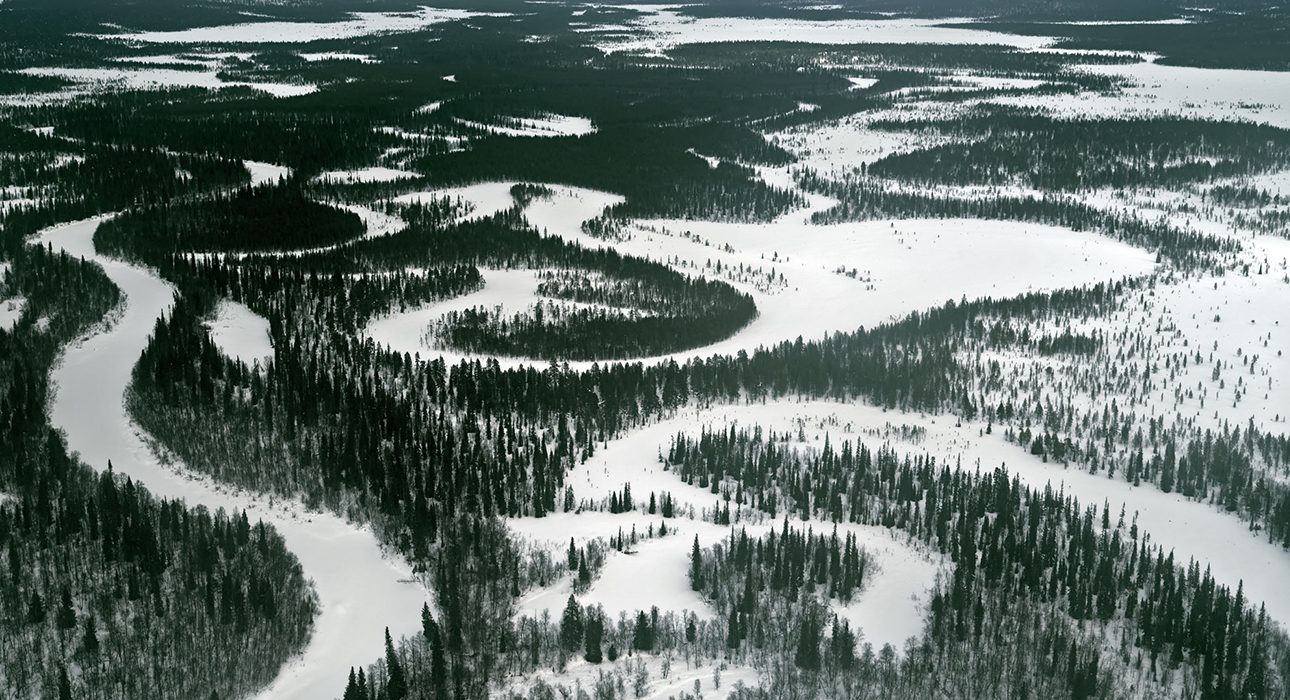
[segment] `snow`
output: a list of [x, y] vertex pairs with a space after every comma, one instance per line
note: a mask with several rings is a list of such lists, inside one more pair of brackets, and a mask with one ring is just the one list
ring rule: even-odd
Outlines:
[[321, 52], [317, 53], [300, 53], [299, 56], [308, 62], [331, 61], [356, 61], [365, 64], [370, 64], [379, 63], [379, 60], [369, 55], [344, 52]]
[[401, 179], [417, 178], [421, 177], [418, 173], [402, 170], [383, 167], [371, 167], [363, 169], [344, 171], [329, 171], [316, 176], [315, 181], [330, 181], [344, 184], [367, 182], [388, 182]]
[[784, 19], [738, 18], [691, 18], [665, 7], [639, 7], [633, 8], [649, 14], [630, 20], [624, 25], [599, 25], [578, 29], [583, 32], [596, 34], [596, 47], [607, 53], [626, 51], [658, 55], [677, 45], [699, 43], [739, 41], [771, 41], [842, 45], [865, 44], [990, 44], [1032, 49], [1052, 44], [1052, 38], [1025, 36], [954, 27], [940, 26], [954, 20], [937, 19], [831, 20], [826, 22]]
[[[1137, 513], [1139, 527], [1183, 565], [1191, 558], [1211, 565], [1217, 581], [1234, 589], [1243, 580], [1247, 598], [1255, 605], [1265, 602], [1269, 616], [1284, 625], [1290, 622], [1290, 597], [1284, 596], [1284, 582], [1290, 575], [1290, 555], [1260, 535], [1252, 535], [1242, 521], [1205, 503], [1188, 501], [1178, 494], [1167, 494], [1150, 485], [1135, 487], [1124, 480], [1040, 460], [1024, 448], [1005, 441], [1000, 430], [985, 436], [983, 424], [967, 422], [958, 427], [953, 417], [897, 412], [855, 403], [784, 401], [744, 406], [723, 406], [701, 411], [686, 408], [674, 418], [642, 429], [610, 444], [566, 477], [578, 498], [594, 497], [631, 482], [634, 500], [647, 500], [650, 490], [669, 490], [677, 500], [703, 499], [692, 504], [710, 506], [718, 496], [686, 487], [676, 476], [662, 470], [656, 458], [677, 431], [696, 433], [702, 425], [715, 429], [758, 425], [781, 432], [802, 430], [808, 442], [790, 445], [821, 447], [827, 435], [835, 446], [842, 440], [861, 440], [872, 447], [891, 442], [896, 450], [930, 454], [951, 467], [961, 459], [961, 468], [989, 470], [1003, 465], [1030, 487], [1042, 489], [1047, 483], [1078, 499], [1084, 507], [1109, 502], [1114, 520], [1122, 503], [1127, 507], [1126, 523]], [[883, 576], [905, 577], [910, 564], [900, 556], [879, 556]], [[684, 528], [695, 527], [703, 545], [709, 544], [698, 524], [676, 519], [684, 531], [677, 539], [689, 544], [695, 534]], [[926, 434], [915, 442], [901, 442], [900, 426], [924, 427]], [[562, 523], [550, 526], [552, 539], [562, 532], [565, 547], [574, 526]], [[617, 533], [616, 528], [599, 528], [600, 537]], [[880, 579], [864, 595], [877, 594]], [[712, 531], [713, 541], [724, 536]], [[830, 524], [815, 523], [817, 530]], [[534, 532], [523, 524], [522, 531]]]
[[421, 7], [417, 11], [398, 13], [362, 12], [352, 13], [349, 20], [328, 23], [273, 21], [204, 27], [173, 31], [142, 32], [110, 35], [104, 37], [132, 42], [194, 44], [219, 43], [304, 43], [326, 40], [347, 39], [370, 35], [413, 32], [435, 24], [481, 16], [482, 13], [461, 10]]
[[0, 328], [10, 330], [19, 322], [26, 307], [27, 300], [22, 297], [13, 297], [0, 302]]
[[455, 201], [459, 199], [470, 205], [470, 211], [458, 218], [458, 223], [486, 217], [511, 208], [515, 203], [510, 191], [514, 183], [502, 182], [487, 182], [470, 185], [406, 194], [395, 198], [394, 202], [406, 204], [430, 202], [447, 197]]
[[[914, 220], [862, 222], [820, 226], [803, 223], [807, 213], [799, 210], [769, 224], [674, 221], [636, 222], [631, 240], [613, 244], [621, 252], [663, 261], [688, 274], [701, 273], [707, 260], [784, 276], [785, 286], [767, 290], [730, 277], [724, 279], [753, 296], [761, 315], [729, 340], [670, 356], [678, 359], [749, 351], [795, 337], [818, 338], [826, 333], [849, 332], [966, 297], [1008, 297], [1031, 291], [1054, 290], [1147, 273], [1155, 268], [1152, 254], [1095, 234], [1044, 225], [978, 220]], [[555, 185], [553, 197], [534, 200], [524, 213], [536, 229], [594, 249], [607, 244], [581, 232], [581, 223], [621, 200], [617, 195]], [[428, 355], [419, 330], [433, 318], [423, 309], [389, 317], [367, 332], [396, 351]], [[527, 288], [515, 287], [513, 298], [497, 287], [495, 295], [485, 287], [489, 304], [522, 309], [532, 302]], [[840, 266], [860, 272], [857, 279], [833, 273]], [[489, 183], [496, 191], [509, 197], [509, 183]], [[497, 358], [505, 367], [522, 363], [514, 358]], [[786, 171], [767, 171], [765, 176], [786, 178]], [[460, 356], [443, 352], [446, 361]], [[580, 368], [591, 363], [569, 363]]]
[[20, 69], [18, 72], [34, 75], [61, 77], [86, 86], [97, 88], [109, 87], [130, 90], [144, 90], [179, 87], [197, 87], [215, 90], [226, 87], [249, 87], [277, 97], [293, 97], [317, 92], [317, 85], [259, 82], [224, 81], [215, 70], [199, 71], [179, 70], [163, 68], [94, 68], [38, 67]]
[[430, 114], [435, 112], [442, 106], [443, 102], [441, 101], [433, 101], [414, 110], [416, 114]]
[[358, 205], [338, 203], [335, 206], [358, 215], [364, 224], [366, 231], [363, 238], [372, 238], [393, 234], [405, 228], [405, 223], [401, 218]]
[[218, 304], [215, 318], [209, 325], [211, 337], [223, 355], [238, 359], [249, 365], [259, 364], [263, 368], [273, 357], [274, 353], [269, 333], [270, 327], [269, 321], [243, 304], [223, 298]]
[[[647, 426], [609, 443], [585, 463], [572, 467], [565, 479], [579, 501], [599, 502], [629, 482], [639, 510], [617, 515], [597, 510], [509, 520], [512, 530], [535, 541], [548, 543], [560, 558], [571, 537], [581, 541], [635, 531], [641, 536], [666, 521], [669, 535], [642, 541], [631, 555], [612, 551], [601, 574], [581, 600], [585, 604], [602, 604], [612, 617], [658, 605], [663, 612], [687, 610], [708, 619], [715, 611], [688, 585], [689, 552], [696, 534], [705, 549], [731, 535], [732, 528], [686, 517], [666, 519], [643, 512], [651, 493], [671, 493], [680, 516], [692, 508], [696, 514], [719, 503], [721, 497], [682, 481], [676, 472], [665, 471], [658, 455], [665, 454], [678, 431], [697, 436], [701, 426], [720, 428], [735, 424], [746, 427], [759, 423], [783, 433], [792, 430], [801, 419], [814, 422], [834, 411], [847, 410], [833, 404], [799, 404], [780, 402], [767, 405], [719, 407], [703, 411], [683, 410], [673, 417]], [[921, 634], [925, 595], [944, 563], [898, 533], [877, 527], [842, 523], [838, 525], [839, 537], [851, 532], [877, 563], [860, 597], [844, 608], [835, 601], [835, 608], [878, 649], [889, 643], [899, 651], [907, 638]], [[557, 618], [572, 590], [570, 580], [529, 594], [519, 603], [520, 611], [531, 615], [548, 609]], [[749, 536], [761, 537], [770, 529], [782, 527], [782, 522], [745, 511], [733, 530], [747, 529]], [[831, 531], [833, 523], [794, 521], [792, 528], [812, 527], [817, 533]]]
[[54, 395], [50, 407], [50, 423], [65, 432], [70, 448], [95, 468], [104, 469], [109, 459], [118, 473], [129, 475], [159, 497], [184, 499], [189, 506], [203, 504], [210, 508], [247, 509], [249, 518], [272, 524], [285, 538], [287, 548], [299, 558], [306, 577], [313, 580], [322, 605], [304, 654], [289, 663], [270, 686], [255, 697], [265, 700], [312, 699], [336, 696], [345, 684], [350, 666], [366, 665], [379, 656], [385, 627], [396, 638], [418, 632], [420, 610], [429, 595], [402, 561], [385, 557], [370, 529], [352, 525], [331, 514], [308, 510], [300, 502], [269, 498], [225, 488], [178, 465], [163, 465], [149, 448], [139, 428], [130, 421], [123, 405], [123, 394], [130, 381], [131, 370], [144, 347], [156, 319], [172, 306], [174, 288], [147, 270], [96, 254], [91, 238], [100, 218], [44, 230], [37, 240], [99, 264], [126, 296], [124, 312], [110, 330], [89, 336], [67, 350], [53, 374]]
[[880, 81], [876, 78], [852, 77], [848, 77], [848, 79], [852, 84], [849, 89], [853, 90], [858, 89], [866, 89], [875, 85]]
[[460, 124], [502, 135], [522, 137], [550, 137], [587, 135], [595, 132], [597, 127], [587, 118], [550, 114], [538, 119], [522, 118], [513, 120], [520, 125], [516, 127], [508, 127], [483, 124], [458, 118], [453, 118]]
[[[539, 281], [533, 270], [504, 270], [479, 268], [485, 284], [481, 289], [449, 300], [425, 305], [407, 311], [395, 312], [370, 322], [364, 332], [377, 343], [399, 351], [426, 356], [429, 348], [423, 337], [429, 324], [447, 313], [481, 307], [489, 310], [500, 305], [517, 312], [536, 301]], [[455, 360], [465, 356], [453, 356]]]
[[989, 101], [1003, 104], [1045, 107], [1063, 115], [1087, 118], [1103, 118], [1148, 114], [1168, 114], [1213, 120], [1236, 119], [1268, 124], [1283, 128], [1290, 127], [1290, 73], [1273, 71], [1212, 69], [1164, 65], [1150, 60], [1126, 65], [1102, 65], [1080, 66], [1080, 70], [1127, 79], [1132, 84], [1113, 95], [1085, 93], [1036, 96], [1027, 95], [996, 98]]
[[287, 167], [254, 161], [244, 160], [243, 164], [251, 175], [251, 186], [276, 183], [279, 179], [291, 177], [292, 170]]

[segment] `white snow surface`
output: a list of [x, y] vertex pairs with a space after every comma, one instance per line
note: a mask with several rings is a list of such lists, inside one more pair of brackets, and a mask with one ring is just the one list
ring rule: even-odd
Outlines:
[[355, 61], [366, 64], [379, 63], [379, 60], [369, 55], [344, 52], [318, 52], [316, 53], [300, 53], [299, 56], [308, 62], [331, 61], [335, 60], [348, 61]]
[[[393, 313], [370, 322], [364, 332], [378, 344], [415, 355], [419, 353], [424, 357], [430, 357], [429, 348], [423, 344], [422, 336], [430, 323], [448, 313], [479, 307], [490, 309], [500, 306], [519, 311], [536, 301], [539, 281], [533, 270], [509, 270], [478, 268], [485, 284], [481, 289], [452, 299], [425, 305], [405, 311]], [[444, 355], [447, 362], [454, 363], [465, 356]]]
[[992, 44], [1031, 49], [1047, 46], [1053, 42], [1052, 38], [1016, 35], [964, 28], [941, 26], [956, 21], [945, 19], [830, 20], [826, 22], [805, 20], [719, 17], [695, 18], [682, 15], [664, 6], [637, 6], [633, 8], [649, 13], [620, 25], [597, 25], [580, 29], [585, 32], [603, 34], [595, 44], [604, 52], [627, 51], [658, 55], [675, 46], [696, 43], [742, 41], [773, 41], [847, 45], [874, 43], [919, 44]]
[[[688, 274], [700, 273], [708, 260], [782, 274], [787, 281], [783, 290], [773, 294], [729, 278], [733, 286], [752, 295], [761, 315], [728, 340], [669, 356], [680, 360], [719, 353], [733, 354], [795, 338], [821, 338], [825, 333], [850, 332], [965, 297], [1008, 297], [1031, 291], [1060, 289], [1150, 272], [1155, 260], [1148, 252], [1090, 233], [1043, 225], [977, 220], [918, 220], [880, 221], [819, 226], [803, 223], [807, 213], [799, 210], [769, 224], [674, 221], [639, 222], [633, 239], [613, 245], [621, 252], [663, 261]], [[617, 195], [555, 185], [553, 198], [534, 200], [524, 213], [535, 228], [594, 249], [607, 244], [581, 232], [581, 223], [600, 214], [605, 207], [622, 200]], [[430, 319], [417, 310], [389, 317], [367, 332], [401, 353], [435, 355], [420, 340], [420, 330], [395, 330], [400, 324], [424, 326]], [[522, 309], [532, 301], [525, 296], [489, 302]], [[868, 282], [833, 273], [840, 266], [857, 269]], [[515, 358], [497, 358], [505, 367], [523, 363]], [[460, 360], [460, 355], [442, 353], [446, 361]], [[509, 184], [491, 184], [499, 189], [509, 194]], [[766, 178], [786, 175], [782, 172], [764, 172]], [[688, 231], [700, 239], [678, 235]], [[569, 363], [579, 368], [590, 363]]]
[[479, 123], [457, 118], [453, 118], [460, 124], [502, 135], [524, 137], [544, 137], [579, 136], [593, 133], [597, 130], [591, 120], [580, 117], [551, 114], [540, 118], [517, 118], [518, 127], [497, 126]]
[[243, 164], [251, 175], [251, 186], [276, 183], [280, 178], [289, 178], [292, 172], [290, 168], [273, 164], [244, 160]]
[[34, 67], [19, 70], [19, 72], [35, 75], [61, 77], [92, 88], [118, 88], [130, 90], [146, 90], [177, 87], [197, 87], [215, 90], [226, 87], [244, 86], [265, 92], [277, 97], [291, 97], [317, 92], [317, 85], [261, 82], [224, 81], [215, 70], [199, 71], [178, 70], [162, 68], [86, 68], [52, 67]]
[[395, 198], [395, 202], [407, 204], [432, 201], [448, 197], [455, 201], [459, 199], [471, 205], [471, 211], [457, 219], [459, 223], [489, 216], [512, 207], [515, 203], [510, 191], [514, 183], [506, 182], [486, 182], [472, 185], [405, 194]]
[[1290, 73], [1274, 71], [1214, 69], [1166, 65], [1150, 61], [1123, 65], [1091, 65], [1078, 68], [1093, 73], [1120, 76], [1133, 84], [1114, 95], [1091, 94], [1027, 95], [993, 98], [994, 103], [1043, 107], [1065, 116], [1085, 118], [1105, 118], [1147, 114], [1169, 114], [1213, 120], [1238, 119], [1285, 128], [1290, 127]]
[[418, 173], [402, 170], [383, 167], [370, 167], [365, 169], [342, 171], [329, 171], [316, 176], [315, 181], [330, 181], [340, 183], [387, 182], [404, 179], [421, 177]]
[[128, 474], [158, 496], [184, 500], [190, 506], [248, 510], [248, 518], [272, 524], [285, 538], [287, 548], [299, 558], [306, 576], [314, 582], [321, 608], [304, 654], [289, 662], [271, 685], [255, 696], [263, 700], [334, 698], [345, 685], [350, 667], [368, 664], [379, 655], [386, 625], [395, 638], [416, 633], [419, 628], [419, 610], [429, 596], [402, 561], [384, 556], [373, 533], [330, 514], [310, 511], [299, 502], [267, 498], [226, 488], [179, 466], [163, 465], [145, 443], [146, 438], [127, 416], [122, 399], [133, 369], [157, 318], [171, 308], [174, 288], [149, 271], [96, 253], [91, 240], [100, 218], [45, 230], [37, 240], [99, 264], [126, 296], [124, 312], [109, 330], [88, 336], [66, 351], [52, 378], [56, 390], [50, 404], [51, 424], [65, 432], [70, 448], [94, 468], [104, 469], [110, 459], [117, 473]]
[[238, 359], [249, 365], [259, 364], [263, 368], [273, 357], [274, 352], [269, 333], [270, 327], [268, 320], [240, 302], [223, 299], [217, 305], [215, 318], [208, 326], [212, 339], [223, 355]]
[[297, 22], [281, 21], [253, 22], [178, 30], [105, 35], [109, 38], [152, 43], [305, 43], [317, 41], [354, 38], [368, 35], [413, 32], [435, 24], [474, 17], [482, 14], [463, 10], [422, 7], [414, 12], [395, 13], [366, 12], [352, 13], [350, 19], [336, 22]]
[[0, 328], [8, 330], [13, 328], [21, 318], [26, 306], [27, 300], [22, 297], [14, 297], [0, 301]]
[[[630, 555], [612, 551], [600, 576], [580, 600], [584, 604], [602, 604], [612, 619], [622, 610], [630, 615], [656, 604], [663, 611], [687, 610], [709, 619], [716, 613], [688, 583], [689, 552], [696, 534], [702, 547], [709, 547], [743, 528], [756, 538], [782, 526], [782, 519], [772, 520], [754, 512], [743, 511], [744, 521], [726, 527], [692, 517], [722, 504], [721, 497], [682, 481], [677, 473], [664, 470], [658, 456], [666, 453], [678, 431], [696, 436], [703, 425], [721, 429], [733, 423], [747, 428], [756, 423], [787, 433], [801, 420], [816, 422], [841, 408], [833, 404], [799, 404], [780, 402], [765, 405], [718, 407], [702, 411], [682, 410], [670, 419], [654, 423], [611, 442], [585, 463], [573, 467], [565, 477], [578, 499], [599, 502], [629, 482], [638, 510], [620, 515], [601, 511], [551, 514], [543, 518], [512, 519], [508, 523], [512, 530], [563, 553], [571, 536], [579, 541], [634, 531], [641, 536], [665, 521], [670, 531], [666, 537], [643, 540]], [[901, 534], [882, 528], [843, 523], [838, 525], [839, 537], [852, 532], [878, 565], [868, 573], [866, 586], [858, 598], [846, 607], [834, 600], [834, 608], [877, 649], [888, 643], [900, 651], [906, 639], [921, 633], [927, 591], [943, 563]], [[571, 577], [522, 598], [519, 611], [531, 615], [548, 609], [557, 618], [573, 588]], [[651, 493], [671, 492], [679, 517], [667, 520], [644, 512]], [[792, 521], [791, 527], [828, 534], [833, 523]]]

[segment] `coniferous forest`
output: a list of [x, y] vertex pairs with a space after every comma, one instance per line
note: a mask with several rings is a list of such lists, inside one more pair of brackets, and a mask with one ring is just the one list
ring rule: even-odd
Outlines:
[[0, 697], [523, 700], [907, 698], [1273, 700], [1290, 696], [1290, 455], [1285, 328], [1290, 327], [1290, 109], [1283, 7], [1257, 0], [1204, 9], [1169, 0], [1052, 2], [877, 0], [822, 6], [741, 0], [672, 7], [499, 0], [216, 3], [181, 0], [7, 0], [0, 20]]

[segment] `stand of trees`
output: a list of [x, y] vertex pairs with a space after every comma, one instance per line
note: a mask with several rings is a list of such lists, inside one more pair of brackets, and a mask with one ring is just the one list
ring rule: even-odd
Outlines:
[[218, 193], [195, 201], [171, 202], [130, 210], [102, 223], [95, 231], [95, 245], [111, 254], [154, 264], [165, 255], [177, 252], [206, 252], [279, 251], [327, 246], [359, 238], [366, 228], [358, 215], [310, 200], [295, 180], [244, 188], [228, 194]]
[[954, 139], [951, 143], [884, 156], [867, 167], [868, 175], [920, 184], [973, 185], [1020, 185], [1043, 190], [1080, 190], [1100, 188], [1169, 187], [1282, 170], [1290, 163], [1290, 130], [1241, 122], [1220, 122], [1170, 117], [1093, 120], [1052, 118], [1029, 109], [979, 108], [951, 118], [873, 121], [868, 127], [881, 130], [930, 132]]
[[1147, 221], [1133, 214], [1106, 212], [1065, 196], [1046, 194], [1041, 198], [1031, 196], [993, 195], [968, 198], [949, 194], [940, 195], [911, 190], [894, 189], [862, 174], [848, 174], [839, 179], [826, 179], [813, 172], [805, 171], [797, 173], [799, 183], [806, 189], [839, 199], [837, 207], [812, 214], [812, 223], [823, 224], [891, 218], [970, 218], [1034, 222], [1080, 230], [1092, 230], [1128, 243], [1157, 251], [1160, 257], [1169, 259], [1181, 270], [1202, 270], [1219, 269], [1222, 257], [1240, 251], [1240, 244], [1231, 238], [1222, 238], [1189, 230], [1181, 230], [1159, 221]]

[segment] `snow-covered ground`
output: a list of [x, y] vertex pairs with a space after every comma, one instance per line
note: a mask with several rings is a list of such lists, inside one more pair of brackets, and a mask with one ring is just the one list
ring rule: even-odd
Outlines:
[[[501, 306], [517, 312], [536, 301], [539, 281], [532, 270], [505, 270], [480, 268], [485, 284], [480, 290], [445, 301], [429, 304], [403, 312], [396, 312], [371, 321], [366, 329], [366, 334], [377, 343], [398, 351], [429, 358], [431, 354], [423, 339], [427, 326], [433, 321], [448, 313], [479, 307], [490, 309]], [[464, 356], [444, 355], [450, 364]]]
[[36, 240], [99, 263], [125, 296], [125, 310], [109, 330], [89, 336], [67, 350], [53, 374], [54, 395], [50, 407], [51, 424], [65, 432], [70, 448], [96, 469], [105, 469], [109, 459], [118, 473], [129, 475], [158, 496], [184, 500], [190, 505], [203, 504], [210, 508], [245, 509], [252, 520], [262, 519], [276, 527], [313, 581], [322, 607], [304, 654], [289, 663], [271, 685], [256, 697], [268, 700], [331, 698], [342, 693], [350, 667], [369, 663], [379, 655], [386, 626], [396, 638], [419, 631], [419, 610], [429, 596], [402, 561], [384, 556], [371, 530], [354, 526], [333, 515], [309, 510], [298, 502], [267, 498], [227, 489], [178, 465], [161, 464], [125, 411], [123, 398], [132, 370], [157, 319], [171, 307], [174, 289], [149, 271], [97, 254], [91, 241], [98, 219], [58, 227], [42, 232]]
[[502, 135], [524, 137], [544, 137], [579, 136], [593, 133], [597, 130], [591, 120], [580, 117], [551, 114], [541, 118], [519, 118], [514, 120], [518, 126], [511, 127], [483, 124], [462, 119], [454, 118], [460, 124]]
[[217, 305], [216, 316], [208, 325], [212, 339], [223, 355], [238, 359], [249, 365], [259, 364], [263, 368], [273, 357], [273, 348], [269, 334], [270, 326], [269, 321], [243, 304], [223, 298]]
[[251, 186], [276, 183], [279, 179], [290, 177], [292, 172], [291, 168], [272, 164], [246, 160], [243, 164], [251, 175]]
[[[665, 521], [670, 534], [641, 542], [631, 554], [611, 551], [602, 573], [580, 599], [583, 604], [602, 604], [611, 617], [657, 606], [663, 611], [689, 611], [709, 619], [715, 612], [688, 584], [689, 553], [695, 536], [707, 548], [744, 528], [756, 538], [782, 526], [782, 522], [744, 511], [744, 521], [726, 527], [699, 519], [702, 513], [722, 503], [721, 497], [684, 482], [676, 472], [664, 470], [658, 455], [666, 454], [677, 432], [697, 435], [702, 426], [727, 427], [732, 421], [746, 428], [761, 421], [781, 432], [790, 431], [802, 416], [834, 410], [831, 404], [801, 405], [785, 402], [766, 406], [722, 407], [703, 411], [685, 410], [670, 419], [652, 424], [608, 444], [585, 463], [572, 468], [565, 479], [579, 501], [599, 502], [630, 483], [637, 510], [622, 514], [594, 511], [552, 514], [542, 518], [513, 519], [509, 523], [512, 530], [535, 541], [547, 543], [559, 555], [567, 548], [569, 537], [581, 541], [633, 531], [642, 536]], [[838, 535], [855, 534], [859, 543], [874, 559], [876, 570], [870, 570], [863, 593], [847, 607], [834, 606], [877, 649], [888, 643], [900, 650], [907, 638], [920, 634], [927, 592], [943, 562], [900, 534], [882, 528], [839, 523]], [[569, 578], [545, 589], [533, 592], [520, 601], [520, 612], [532, 615], [548, 609], [557, 618], [573, 588]], [[651, 494], [671, 493], [679, 517], [667, 520], [643, 510]], [[831, 532], [831, 522], [792, 523], [792, 528], [813, 528], [818, 534]]]
[[1214, 120], [1237, 119], [1285, 128], [1290, 127], [1290, 73], [1272, 71], [1213, 69], [1166, 65], [1150, 61], [1119, 65], [1093, 65], [1079, 67], [1087, 72], [1120, 77], [1131, 84], [1114, 95], [1091, 94], [1027, 95], [1000, 97], [989, 100], [996, 103], [1045, 107], [1063, 115], [1085, 118], [1105, 118], [1147, 113], [1176, 115]]
[[[95, 68], [37, 67], [22, 69], [18, 71], [26, 74], [64, 78], [79, 84], [82, 90], [110, 88], [133, 90], [149, 90], [180, 87], [199, 87], [214, 90], [222, 88], [243, 86], [262, 91], [277, 97], [291, 97], [317, 92], [317, 85], [264, 82], [225, 81], [215, 69], [203, 71], [179, 70], [164, 68]], [[78, 94], [74, 88], [69, 94]]]
[[7, 330], [11, 329], [19, 322], [26, 307], [26, 299], [22, 297], [15, 297], [0, 301], [0, 328]]
[[365, 169], [342, 171], [331, 171], [325, 172], [315, 177], [316, 181], [328, 181], [345, 184], [367, 182], [388, 182], [403, 179], [417, 178], [421, 176], [417, 173], [403, 170], [382, 167], [370, 167]]
[[447, 197], [454, 201], [460, 200], [468, 205], [470, 211], [458, 218], [459, 222], [482, 218], [507, 210], [515, 204], [510, 190], [514, 183], [506, 182], [487, 182], [472, 185], [406, 194], [395, 198], [394, 202], [407, 204], [437, 201]]
[[[671, 356], [681, 359], [718, 353], [731, 354], [799, 337], [811, 338], [877, 324], [964, 297], [1009, 297], [1030, 291], [1055, 290], [1146, 273], [1155, 268], [1151, 254], [1092, 233], [1034, 224], [973, 220], [900, 220], [814, 226], [802, 222], [805, 212], [796, 212], [770, 224], [669, 221], [637, 222], [632, 239], [612, 245], [621, 252], [666, 262], [682, 272], [720, 277], [753, 296], [761, 315], [731, 339]], [[581, 224], [622, 199], [614, 195], [569, 187], [553, 187], [554, 197], [532, 201], [524, 214], [538, 230], [593, 248], [607, 245], [581, 232]], [[419, 340], [429, 317], [418, 309], [384, 319], [372, 334], [398, 351], [429, 356], [429, 348]], [[720, 260], [724, 270], [744, 268], [783, 277], [784, 284], [772, 293], [705, 267]], [[520, 296], [505, 298], [489, 297], [489, 304], [521, 310], [532, 302], [526, 289], [516, 289]], [[508, 183], [474, 186], [495, 187], [509, 199]], [[856, 278], [834, 273], [839, 267], [857, 271]], [[498, 358], [504, 363], [515, 364], [514, 358]]]
[[[1183, 564], [1190, 558], [1212, 565], [1216, 580], [1234, 589], [1243, 580], [1248, 600], [1267, 603], [1268, 615], [1284, 625], [1290, 625], [1290, 596], [1284, 595], [1284, 581], [1290, 580], [1290, 558], [1283, 549], [1250, 532], [1244, 523], [1203, 503], [1190, 502], [1177, 494], [1165, 494], [1149, 484], [1137, 488], [1124, 481], [1042, 460], [1021, 447], [1006, 442], [1000, 430], [986, 436], [983, 423], [956, 424], [954, 417], [901, 413], [856, 403], [779, 401], [747, 406], [723, 406], [701, 411], [683, 410], [673, 419], [647, 427], [610, 444], [566, 477], [578, 498], [594, 498], [631, 482], [635, 501], [647, 499], [649, 490], [670, 490], [679, 500], [700, 499], [693, 505], [711, 508], [718, 497], [686, 486], [673, 474], [663, 471], [657, 460], [660, 449], [665, 455], [676, 432], [697, 433], [703, 425], [716, 429], [759, 425], [780, 433], [802, 431], [807, 441], [791, 446], [821, 448], [826, 435], [835, 447], [843, 440], [861, 440], [873, 447], [890, 442], [898, 452], [925, 453], [950, 466], [987, 470], [1002, 466], [1036, 489], [1050, 483], [1085, 506], [1110, 504], [1113, 521], [1123, 503], [1129, 520], [1137, 513], [1139, 527]], [[688, 545], [696, 533], [705, 546], [709, 544], [697, 522], [688, 530], [690, 523], [679, 519], [682, 543]], [[913, 576], [880, 554], [881, 576]], [[580, 536], [573, 524], [552, 525], [549, 536], [556, 537]], [[915, 442], [902, 442], [900, 427], [922, 427], [925, 432]], [[606, 537], [618, 531], [612, 520], [606, 525], [587, 530]], [[522, 532], [535, 534], [527, 519], [513, 525]], [[659, 518], [638, 517], [637, 530]], [[713, 542], [729, 530], [715, 528]], [[684, 565], [688, 551], [676, 552]], [[934, 568], [927, 568], [922, 576], [934, 575]], [[629, 529], [631, 520], [620, 521]], [[605, 518], [625, 517], [593, 514]], [[877, 587], [864, 594], [877, 594]]]
[[940, 26], [954, 20], [899, 19], [810, 21], [806, 20], [714, 17], [696, 18], [683, 15], [665, 6], [633, 6], [647, 14], [621, 25], [597, 25], [583, 28], [579, 31], [600, 34], [595, 45], [606, 53], [627, 51], [658, 55], [677, 45], [697, 43], [736, 41], [773, 41], [844, 45], [872, 43], [923, 44], [988, 44], [1037, 49], [1053, 42], [1050, 38], [1025, 36], [954, 27]]
[[336, 22], [307, 22], [267, 21], [203, 27], [181, 30], [112, 34], [103, 36], [133, 42], [194, 44], [283, 43], [305, 43], [317, 41], [354, 38], [370, 35], [418, 31], [430, 25], [478, 16], [481, 14], [464, 10], [423, 7], [413, 12], [370, 12], [352, 13], [350, 19]]

